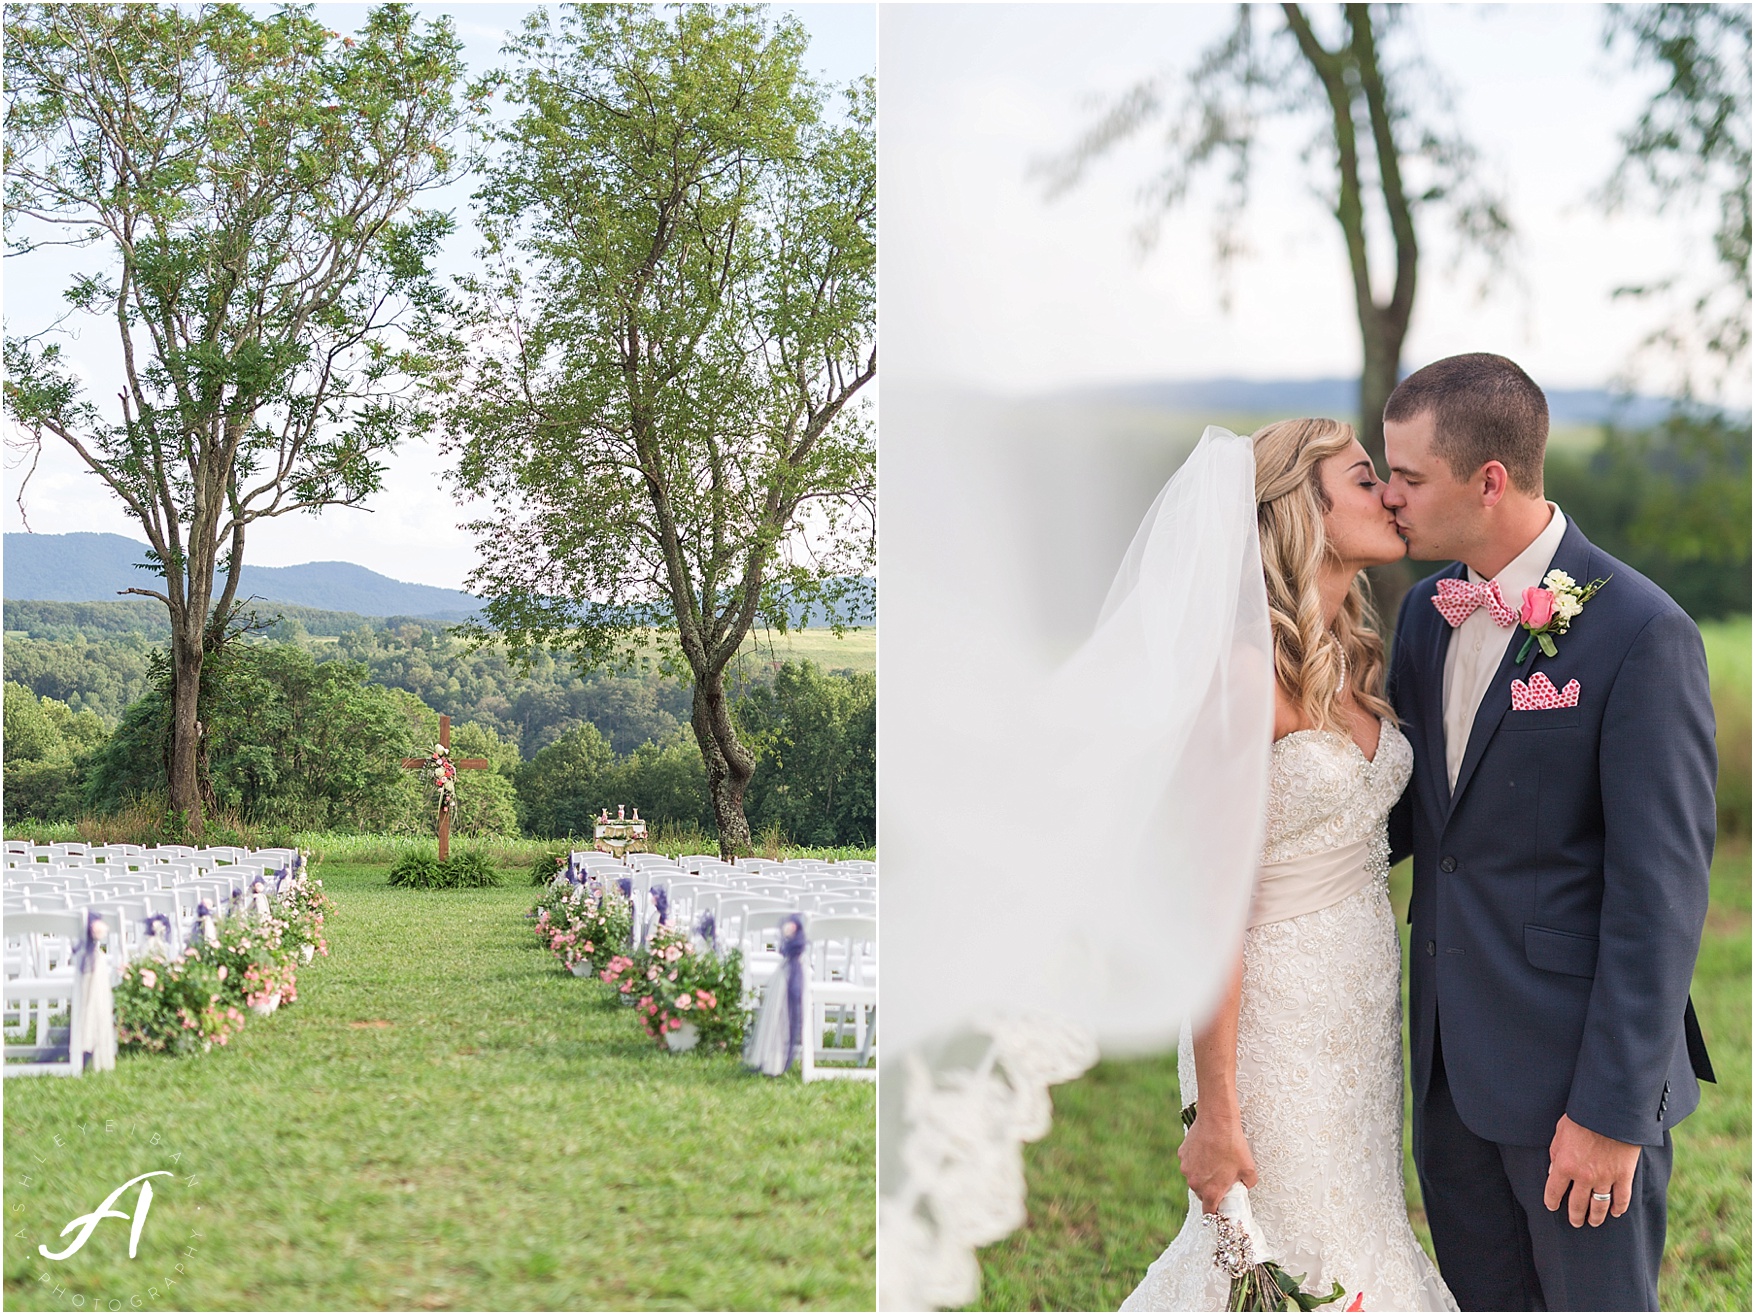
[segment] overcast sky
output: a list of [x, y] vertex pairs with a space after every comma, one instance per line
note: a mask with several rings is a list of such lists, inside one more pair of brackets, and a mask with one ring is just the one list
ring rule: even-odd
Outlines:
[[[887, 378], [956, 381], [1011, 395], [1098, 381], [1227, 376], [1289, 378], [1356, 375], [1361, 354], [1339, 227], [1312, 194], [1313, 172], [1297, 158], [1313, 124], [1276, 128], [1266, 136], [1245, 233], [1256, 254], [1235, 267], [1233, 312], [1222, 311], [1209, 238], [1212, 191], [1165, 225], [1159, 246], [1140, 260], [1132, 236], [1143, 215], [1136, 196], [1160, 157], [1161, 129], [1148, 132], [1097, 165], [1076, 192], [1050, 203], [1028, 171], [1031, 161], [1066, 147], [1118, 93], [1162, 70], [1181, 72], [1234, 21], [1234, 7], [1214, 5], [899, 6], [881, 11], [881, 124], [882, 337]], [[1478, 300], [1479, 265], [1447, 277], [1449, 242], [1425, 227], [1416, 312], [1403, 359], [1406, 368], [1461, 350], [1493, 350], [1516, 358], [1548, 387], [1605, 385], [1662, 316], [1651, 306], [1610, 297], [1613, 288], [1705, 263], [1710, 219], [1606, 218], [1590, 198], [1617, 160], [1616, 132], [1631, 123], [1655, 83], [1602, 49], [1600, 6], [1412, 6], [1407, 10], [1418, 45], [1451, 87], [1456, 120], [1481, 153], [1483, 173], [1505, 192], [1519, 237], [1511, 274]]]
[[[474, 514], [454, 501], [447, 489], [436, 443], [409, 443], [389, 460], [384, 489], [367, 503], [370, 510], [339, 508], [257, 522], [251, 528], [246, 560], [257, 565], [276, 566], [331, 560], [355, 562], [401, 580], [459, 589], [476, 560], [469, 536], [456, 526]], [[37, 532], [106, 531], [143, 541], [145, 536], [111, 493], [51, 436], [25, 494], [30, 528]], [[797, 15], [812, 35], [808, 61], [819, 80], [837, 86], [874, 71], [876, 58], [876, 8], [867, 4], [798, 4], [774, 6]], [[4, 260], [6, 328], [9, 335], [42, 329], [65, 308], [60, 295], [78, 261], [51, 251], [45, 255]], [[473, 74], [500, 64], [499, 45], [536, 6], [521, 4], [416, 4], [418, 13], [452, 15]], [[422, 204], [453, 210], [461, 229], [448, 246], [444, 267], [453, 272], [468, 268], [476, 237], [468, 222], [470, 181], [430, 195]], [[87, 325], [80, 341], [66, 343], [68, 354], [92, 376], [99, 399], [114, 394], [115, 385], [101, 386], [115, 373], [103, 360], [116, 354], [108, 325]], [[336, 31], [357, 30], [368, 11], [364, 4], [318, 4], [317, 11]], [[4, 523], [6, 531], [24, 530], [15, 496], [21, 473], [8, 453]]]

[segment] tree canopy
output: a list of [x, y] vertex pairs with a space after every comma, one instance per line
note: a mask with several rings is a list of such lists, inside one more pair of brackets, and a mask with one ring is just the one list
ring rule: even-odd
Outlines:
[[484, 557], [470, 584], [486, 599], [487, 629], [518, 652], [553, 644], [596, 664], [626, 660], [653, 639], [694, 684], [691, 717], [725, 849], [748, 847], [742, 798], [755, 762], [738, 740], [722, 674], [758, 617], [784, 630], [789, 609], [814, 601], [850, 603], [871, 558], [875, 457], [870, 424], [855, 399], [875, 374], [875, 90], [870, 78], [850, 89], [838, 120], [800, 65], [807, 35], [795, 19], [771, 23], [758, 7], [603, 5], [534, 14], [508, 49], [514, 66], [500, 78], [518, 114], [494, 135], [498, 152], [477, 195], [487, 270], [464, 281], [460, 329], [451, 340], [443, 414], [464, 490], [493, 504], [478, 523]]
[[7, 245], [19, 257], [50, 243], [88, 247], [92, 253], [66, 291], [72, 317], [112, 330], [124, 385], [115, 408], [86, 396], [77, 368], [51, 334], [6, 338], [6, 409], [32, 442], [62, 441], [102, 480], [146, 533], [155, 586], [136, 590], [163, 601], [171, 620], [173, 722], [169, 787], [173, 806], [200, 830], [198, 697], [201, 664], [231, 623], [248, 526], [266, 517], [362, 501], [379, 487], [382, 453], [425, 420], [404, 391], [424, 367], [406, 332], [433, 304], [427, 263], [450, 220], [410, 206], [418, 195], [450, 179], [458, 164], [448, 140], [465, 111], [452, 95], [463, 69], [448, 19], [424, 25], [404, 6], [374, 8], [357, 36], [339, 37], [303, 6], [259, 16], [239, 6], [10, 5], [5, 15]]

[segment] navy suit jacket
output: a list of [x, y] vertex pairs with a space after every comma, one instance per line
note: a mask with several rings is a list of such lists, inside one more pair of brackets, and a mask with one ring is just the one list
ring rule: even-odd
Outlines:
[[[1447, 781], [1442, 674], [1451, 629], [1432, 605], [1438, 579], [1467, 577], [1460, 563], [1418, 584], [1402, 600], [1387, 690], [1416, 753], [1414, 774], [1390, 821], [1392, 852], [1412, 856], [1410, 1027], [1415, 1101], [1425, 1100], [1439, 1019], [1444, 1066], [1456, 1111], [1477, 1136], [1508, 1145], [1547, 1146], [1561, 1115], [1621, 1142], [1654, 1145], [1700, 1101], [1696, 1078], [1713, 1078], [1688, 995], [1706, 912], [1716, 822], [1714, 718], [1702, 639], [1690, 618], [1655, 584], [1594, 547], [1570, 521], [1551, 564], [1580, 583], [1610, 579], [1557, 639], [1558, 657], [1548, 658], [1532, 643], [1523, 663], [1514, 660], [1528, 633], [1516, 626], [1477, 714], [1453, 793]], [[1545, 671], [1558, 690], [1575, 678], [1581, 686], [1576, 708], [1511, 711], [1511, 681]]]

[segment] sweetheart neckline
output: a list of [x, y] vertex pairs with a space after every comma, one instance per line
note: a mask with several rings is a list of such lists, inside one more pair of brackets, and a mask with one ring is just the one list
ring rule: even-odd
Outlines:
[[1296, 736], [1305, 735], [1329, 736], [1343, 741], [1355, 751], [1368, 766], [1375, 766], [1383, 750], [1383, 734], [1393, 728], [1388, 719], [1380, 717], [1380, 732], [1376, 754], [1368, 757], [1362, 748], [1352, 736], [1338, 731], [1319, 728], [1304, 728], [1292, 731], [1273, 741], [1272, 747], [1276, 752], [1280, 746]]

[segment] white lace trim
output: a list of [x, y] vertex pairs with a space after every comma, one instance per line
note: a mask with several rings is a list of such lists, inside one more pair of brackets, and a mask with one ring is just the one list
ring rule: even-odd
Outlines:
[[897, 1190], [880, 1198], [880, 1308], [888, 1310], [927, 1310], [966, 1305], [979, 1295], [980, 1273], [974, 1249], [1000, 1240], [1022, 1224], [1026, 1216], [1022, 1145], [1045, 1136], [1051, 1125], [1050, 1086], [1077, 1078], [1099, 1058], [1095, 1041], [1085, 1030], [1060, 1020], [1027, 1017], [992, 1020], [938, 1052], [963, 1049], [979, 1058], [935, 1065], [916, 1052], [903, 1057], [900, 1074], [904, 1125], [899, 1137], [901, 1180]]

